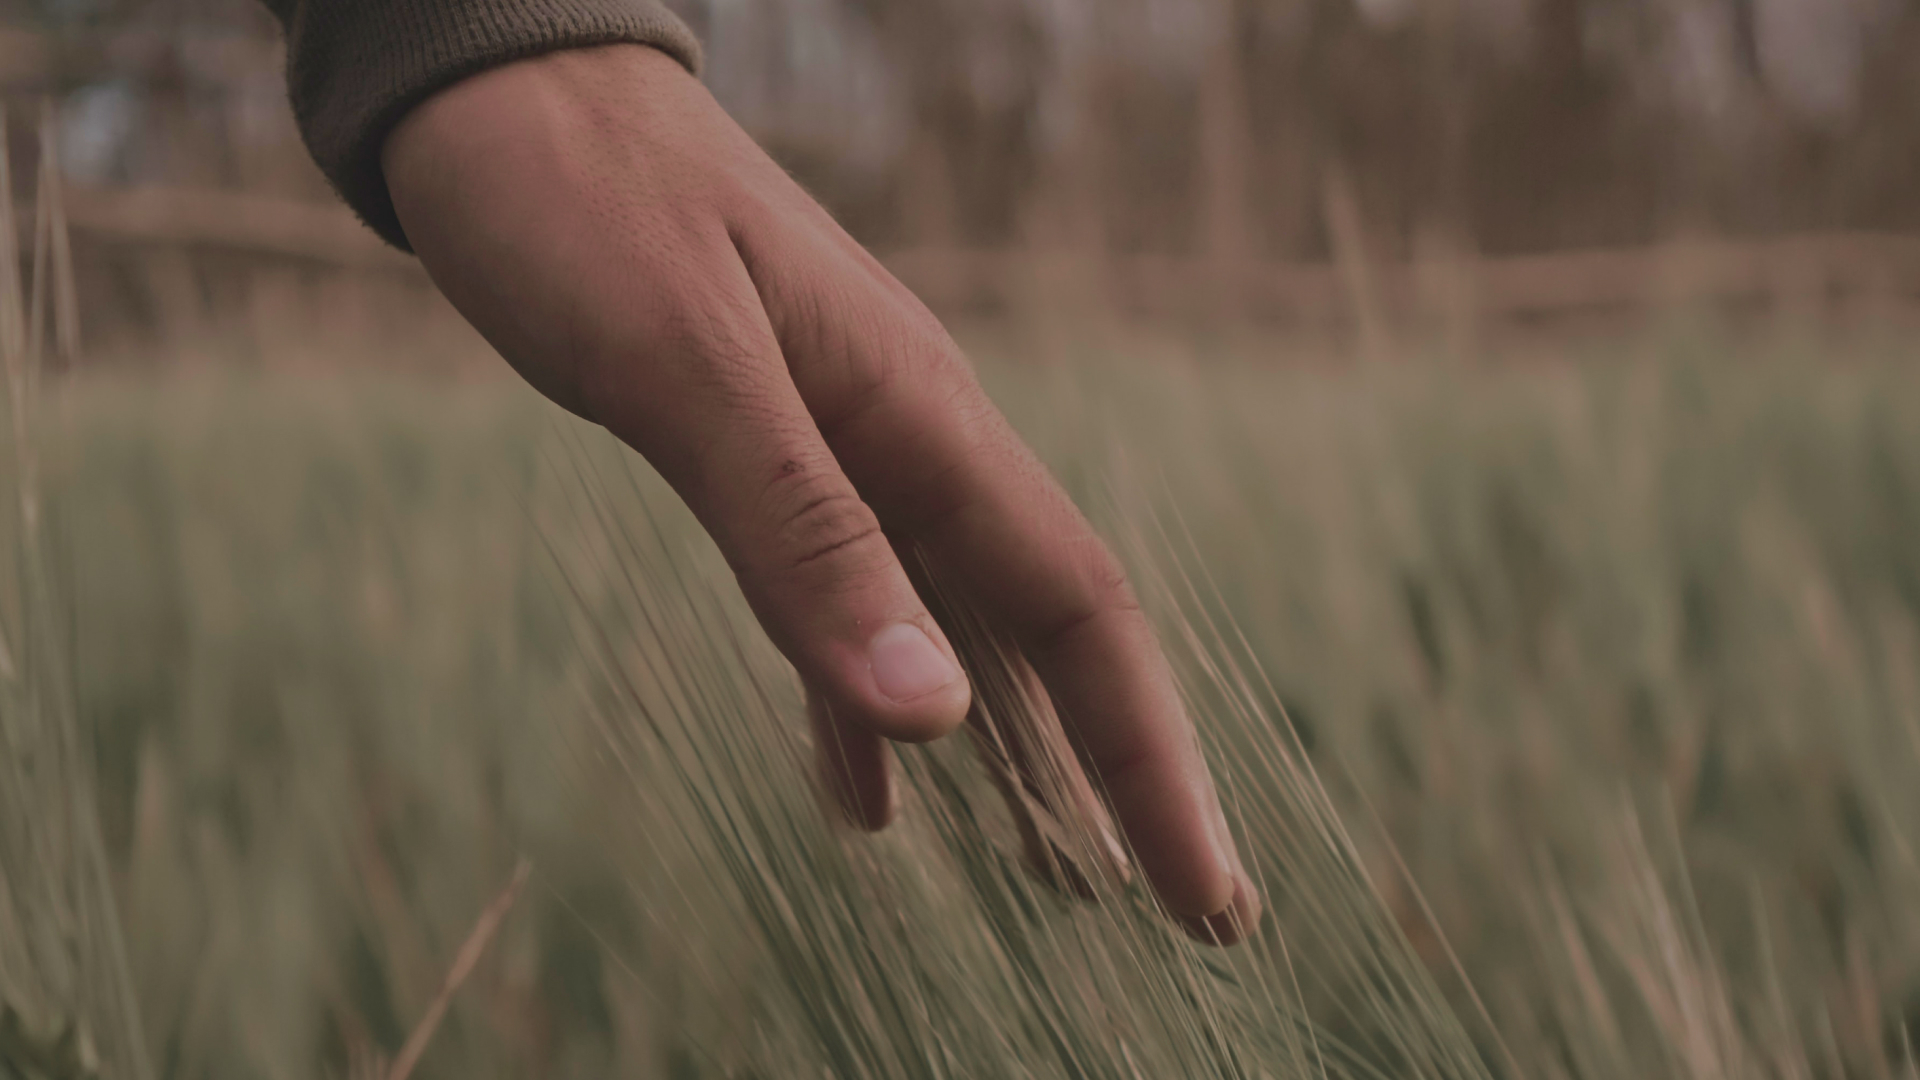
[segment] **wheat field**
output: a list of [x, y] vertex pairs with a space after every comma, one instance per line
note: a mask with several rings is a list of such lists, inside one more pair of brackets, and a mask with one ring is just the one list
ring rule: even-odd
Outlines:
[[[455, 383], [393, 376], [93, 375], [49, 383], [35, 401], [32, 475], [10, 439], [5, 700], [16, 767], [0, 800], [0, 1076], [365, 1077], [385, 1075], [437, 998], [448, 1012], [409, 1070], [414, 1077], [1495, 1077], [1915, 1080], [1920, 1017], [1920, 370], [1897, 342], [1760, 344], [1684, 327], [1534, 363], [1281, 364], [1245, 342], [1158, 352], [1106, 337], [1023, 364], [1017, 341], [975, 343], [988, 387], [1127, 558], [1170, 651], [1270, 911], [1254, 942], [1204, 949], [1169, 929], [1138, 885], [1101, 881], [1093, 904], [1057, 893], [1023, 863], [1020, 827], [965, 738], [901, 752], [903, 820], [877, 839], [834, 829], [809, 785], [799, 692], [681, 504], [632, 456], [502, 379]], [[532, 871], [468, 978], [442, 995], [456, 953], [524, 859]], [[28, 784], [21, 731], [67, 738], [63, 781]], [[60, 888], [33, 853], [58, 832]], [[991, 647], [974, 651], [976, 683], [995, 679]]]

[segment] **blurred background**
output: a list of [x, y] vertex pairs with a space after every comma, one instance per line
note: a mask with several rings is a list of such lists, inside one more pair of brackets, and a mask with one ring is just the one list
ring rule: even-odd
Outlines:
[[[953, 328], [1003, 409], [1111, 537], [1179, 521], [1182, 549], [1290, 721], [1241, 730], [1203, 676], [1199, 724], [1259, 811], [1258, 739], [1290, 731], [1323, 772], [1369, 882], [1322, 905], [1366, 931], [1350, 941], [1274, 893], [1273, 936], [1196, 976], [1213, 1019], [1260, 1015], [1233, 989], [1289, 942], [1413, 959], [1459, 1045], [1443, 1068], [1367, 1040], [1398, 1021], [1357, 1014], [1377, 974], [1302, 990], [1306, 1016], [1362, 1048], [1326, 1075], [1593, 1080], [1912, 1080], [1920, 1074], [1920, 34], [1920, 0], [671, 0], [702, 39], [718, 99]], [[794, 732], [798, 698], [697, 527], [646, 468], [536, 398], [458, 319], [417, 266], [353, 220], [308, 160], [286, 103], [276, 25], [253, 0], [0, 0], [0, 100], [7, 120], [0, 338], [9, 398], [0, 431], [0, 1080], [386, 1076], [422, 1017], [451, 1002], [416, 1077], [1011, 1076], [995, 1058], [1038, 1015], [1032, 1001], [915, 956], [1003, 957], [1011, 943], [1101, 941], [1110, 923], [1032, 889], [993, 914], [934, 851], [925, 786], [910, 793], [905, 838], [851, 841], [816, 817], [799, 766], [741, 780], [682, 760], [701, 732]], [[1310, 1075], [1288, 1063], [1193, 1069], [1145, 1033], [1168, 994], [1139, 996], [1125, 1033], [1101, 1020], [1018, 1063], [1031, 1076]], [[619, 665], [659, 659], [707, 696], [673, 739], [643, 734], [655, 684], [621, 685]], [[884, 1025], [823, 990], [861, 956], [861, 994], [946, 994], [941, 1024]], [[535, 870], [459, 993], [442, 992], [450, 963], [526, 855]], [[692, 811], [793, 816], [762, 851]], [[748, 903], [774, 864], [814, 937]], [[971, 867], [1025, 882], [1000, 833]], [[1066, 1001], [1087, 988], [1078, 969], [1028, 977]], [[1184, 640], [1179, 606], [1154, 609], [1167, 641]], [[1142, 582], [1167, 569], [1165, 552], [1133, 553]], [[628, 574], [640, 534], [669, 551]]]
[[[676, 0], [708, 48], [708, 82], [726, 107], [943, 315], [999, 314], [1021, 306], [1095, 310], [1183, 321], [1251, 320], [1315, 336], [1379, 337], [1411, 323], [1457, 336], [1484, 328], [1611, 324], [1674, 300], [1815, 318], [1884, 317], [1920, 295], [1920, 12], [1910, 0], [1101, 0]], [[355, 227], [306, 158], [284, 97], [275, 24], [252, 0], [9, 0], [0, 72], [10, 102], [54, 99], [89, 340], [101, 355], [223, 334], [236, 357], [293, 363], [317, 340], [412, 333], [450, 321], [411, 266]]]

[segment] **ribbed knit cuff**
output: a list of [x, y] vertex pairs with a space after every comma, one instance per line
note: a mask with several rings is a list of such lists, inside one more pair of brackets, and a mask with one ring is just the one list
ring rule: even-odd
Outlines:
[[382, 174], [380, 155], [384, 138], [408, 109], [439, 89], [476, 72], [520, 58], [561, 49], [613, 43], [636, 43], [658, 47], [697, 72], [701, 58], [698, 44], [683, 23], [653, 0], [306, 0], [295, 7], [287, 26], [289, 87], [293, 107], [310, 152], [350, 206], [385, 240], [409, 251]]

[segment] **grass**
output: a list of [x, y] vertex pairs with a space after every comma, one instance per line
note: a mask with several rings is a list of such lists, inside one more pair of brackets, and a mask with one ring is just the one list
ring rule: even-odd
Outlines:
[[0, 621], [0, 850], [0, 1070], [32, 1080], [86, 1080], [101, 1073], [140, 1080], [151, 1074], [101, 831], [92, 766], [92, 732], [76, 709], [75, 673], [53, 582], [62, 551], [47, 542], [39, 437], [42, 361], [49, 356], [67, 362], [76, 355], [78, 322], [71, 261], [48, 104], [38, 122], [39, 160], [29, 236], [16, 219], [6, 113], [0, 109], [0, 249], [31, 252], [31, 275], [23, 278], [19, 258], [0, 259], [0, 361], [7, 389], [8, 555], [15, 572], [0, 593], [8, 617]]
[[[905, 820], [875, 840], [833, 831], [806, 783], [798, 694], [698, 530], [645, 468], [507, 384], [441, 385], [392, 378], [89, 380], [58, 391], [44, 445], [46, 519], [77, 717], [90, 738], [100, 825], [156, 1076], [343, 1076], [397, 1055], [523, 855], [533, 874], [411, 1072], [413, 1076], [1273, 1077], [1914, 1078], [1920, 1005], [1920, 370], [1892, 349], [1754, 355], [1712, 335], [1677, 333], [1581, 362], [1512, 369], [1407, 366], [1335, 371], [1171, 362], [1125, 345], [1035, 368], [986, 361], [995, 394], [1128, 556], [1177, 666], [1272, 911], [1257, 942], [1225, 953], [1196, 947], [1166, 928], [1139, 887], [1103, 882], [1098, 906], [1063, 899], [1022, 866], [1019, 828], [964, 741], [903, 753]], [[975, 636], [976, 677], [993, 682], [994, 644]], [[1017, 721], [1023, 705], [1005, 680], [991, 702]]]

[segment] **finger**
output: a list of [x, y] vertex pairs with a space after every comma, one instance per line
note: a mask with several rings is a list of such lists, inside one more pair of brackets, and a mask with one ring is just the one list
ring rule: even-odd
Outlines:
[[[1004, 659], [1011, 680], [1023, 686], [1018, 692], [997, 694], [976, 674], [976, 707], [969, 715], [977, 747], [1017, 823], [1027, 863], [1036, 874], [1056, 887], [1090, 901], [1124, 886], [1131, 879], [1129, 862], [1106, 812], [1069, 747], [1038, 676], [1017, 653], [1008, 653]], [[1000, 706], [991, 710], [979, 706], [983, 697]], [[970, 659], [965, 645], [960, 646], [963, 659]]]
[[[963, 721], [970, 691], [944, 635], [915, 594], [873, 514], [845, 476], [807, 411], [787, 371], [765, 314], [728, 237], [680, 237], [679, 298], [642, 307], [614, 347], [597, 351], [583, 378], [595, 418], [642, 453], [684, 498], [728, 559], [756, 616], [808, 685], [821, 694], [837, 720], [892, 739], [922, 741], [950, 732]], [[709, 247], [688, 255], [687, 244]]]
[[[1207, 770], [1164, 657], [1114, 558], [1047, 475], [1030, 468], [1022, 446], [997, 463], [979, 448], [967, 457], [981, 478], [966, 477], [964, 468], [948, 474], [953, 482], [1011, 486], [1013, 492], [984, 492], [972, 498], [930, 489], [924, 497], [958, 508], [937, 515], [925, 534], [936, 557], [962, 575], [1001, 624], [1008, 627], [1038, 674], [1068, 736], [1104, 791], [1143, 871], [1173, 913], [1212, 918], [1231, 912], [1250, 926], [1258, 901], [1238, 859]], [[1215, 927], [1213, 936], [1225, 944], [1243, 936], [1239, 930]]]
[[968, 671], [975, 693], [968, 720], [976, 752], [1008, 807], [1021, 840], [1025, 862], [1037, 877], [1059, 890], [1093, 901], [1131, 881], [1130, 863], [1107, 814], [1067, 743], [1046, 691], [1037, 674], [1012, 645], [993, 632], [963, 596], [931, 581], [923, 560], [916, 551], [902, 559], [918, 589], [946, 628]]
[[808, 716], [814, 737], [816, 762], [824, 789], [840, 814], [853, 827], [870, 832], [880, 831], [890, 822], [897, 804], [887, 742], [870, 730], [838, 721], [824, 698], [810, 689], [806, 693]]
[[1227, 911], [1243, 888], [1251, 895], [1168, 667], [1116, 561], [1062, 490], [985, 397], [961, 355], [930, 315], [855, 246], [830, 269], [795, 253], [818, 238], [784, 239], [776, 228], [749, 233], [741, 250], [795, 374], [795, 385], [847, 474], [889, 527], [921, 542], [941, 567], [952, 569], [1014, 638], [1040, 674], [1071, 738], [1106, 793], [1143, 870], [1169, 908], [1183, 916], [1212, 916]]
[[1211, 916], [1183, 917], [1180, 922], [1186, 933], [1200, 943], [1218, 946], [1231, 946], [1252, 936], [1257, 930], [1263, 907], [1260, 897], [1248, 878], [1243, 875], [1237, 878], [1233, 898], [1226, 910]]

